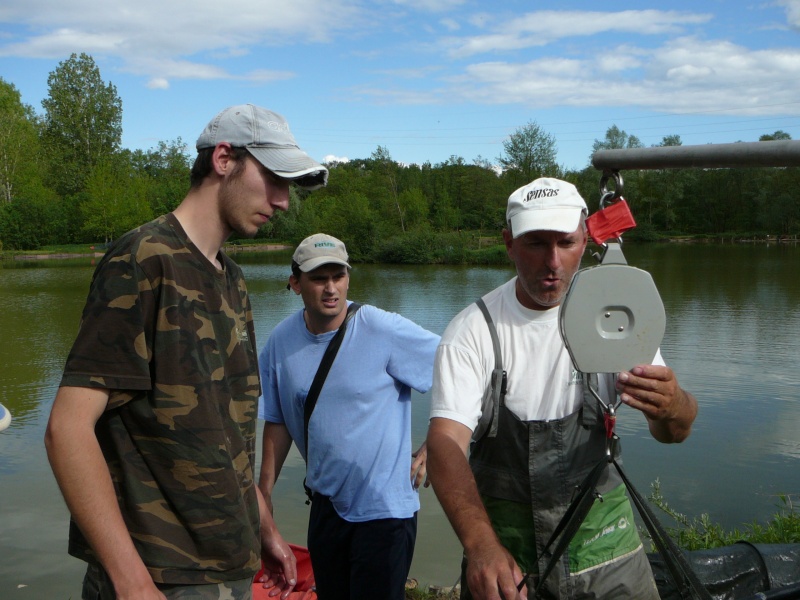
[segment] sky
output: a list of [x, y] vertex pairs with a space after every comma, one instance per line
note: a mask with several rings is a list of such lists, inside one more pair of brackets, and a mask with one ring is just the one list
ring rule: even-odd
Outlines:
[[509, 136], [532, 121], [555, 138], [558, 163], [571, 170], [588, 166], [593, 145], [613, 124], [648, 146], [659, 144], [665, 136], [679, 135], [684, 145], [751, 141], [780, 130], [800, 140], [800, 0], [615, 1], [453, 0], [244, 0], [229, 3], [201, 0], [3, 0], [0, 10], [0, 77], [17, 87], [24, 102], [43, 114], [42, 101], [48, 94], [48, 75], [73, 53], [92, 55], [104, 81], [114, 85], [123, 103], [123, 148], [146, 150], [181, 139], [193, 157], [196, 138], [217, 112], [230, 105], [253, 102], [284, 115], [300, 146], [319, 161], [367, 158], [381, 145], [396, 162], [437, 165], [454, 157], [496, 163]]

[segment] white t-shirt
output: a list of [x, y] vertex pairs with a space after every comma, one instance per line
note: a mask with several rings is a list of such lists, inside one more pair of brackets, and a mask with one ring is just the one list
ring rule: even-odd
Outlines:
[[[559, 332], [558, 318], [559, 307], [541, 311], [528, 309], [521, 305], [515, 296], [516, 277], [483, 297], [497, 330], [502, 352], [502, 364], [508, 375], [508, 385], [504, 403], [512, 413], [522, 420], [552, 420], [568, 416], [580, 408], [583, 397], [583, 379], [574, 367]], [[491, 393], [490, 378], [495, 365], [495, 360], [490, 330], [479, 308], [472, 303], [457, 315], [446, 328], [436, 354], [431, 401], [431, 417], [443, 417], [459, 422], [474, 431], [480, 418], [483, 404], [488, 403]], [[598, 392], [605, 402], [614, 397], [614, 374], [601, 374]], [[658, 352], [652, 364], [665, 364]]]

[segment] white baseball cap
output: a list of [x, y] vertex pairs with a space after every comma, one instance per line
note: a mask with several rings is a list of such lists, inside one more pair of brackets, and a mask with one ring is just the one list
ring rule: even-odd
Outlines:
[[587, 205], [573, 184], [554, 178], [539, 178], [513, 192], [509, 197], [506, 215], [507, 221], [515, 238], [528, 232], [542, 230], [570, 233], [578, 229], [582, 215], [588, 214]]

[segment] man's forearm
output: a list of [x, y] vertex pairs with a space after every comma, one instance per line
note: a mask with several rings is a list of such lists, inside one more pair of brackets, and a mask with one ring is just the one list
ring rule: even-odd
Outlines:
[[96, 437], [91, 422], [61, 419], [65, 410], [77, 410], [76, 406], [54, 405], [54, 413], [46, 435], [46, 448], [52, 469], [73, 519], [96, 554], [122, 598], [127, 590], [131, 597], [145, 589], [155, 592], [155, 585], [135, 547], [121, 513], [109, 471]]
[[481, 500], [474, 477], [464, 453], [456, 441], [445, 435], [438, 434], [433, 427], [428, 437], [428, 475], [437, 497], [457, 536], [468, 554], [474, 548], [484, 545], [496, 537], [489, 518]]

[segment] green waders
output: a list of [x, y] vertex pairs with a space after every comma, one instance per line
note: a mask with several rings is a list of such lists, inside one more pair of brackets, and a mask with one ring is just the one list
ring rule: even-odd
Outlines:
[[[597, 386], [596, 375], [583, 374], [584, 400], [580, 410], [564, 418], [550, 421], [521, 421], [505, 407], [503, 393], [493, 394], [493, 424], [488, 432], [472, 444], [470, 462], [478, 487], [497, 535], [528, 577], [529, 599], [533, 599], [538, 573], [546, 568], [549, 557], [542, 556], [544, 548], [587, 474], [602, 460], [606, 460], [606, 434], [601, 405], [589, 390], [589, 385]], [[658, 600], [659, 596], [648, 560], [635, 526], [633, 510], [618, 472], [609, 464], [600, 477], [596, 488], [603, 500], [595, 499], [591, 509], [540, 592], [540, 598], [573, 599], [619, 599]], [[462, 570], [462, 599], [472, 600], [466, 581], [464, 564]], [[496, 343], [495, 352], [499, 373], [501, 361]], [[619, 463], [619, 446], [615, 444], [615, 457]], [[491, 331], [494, 325], [487, 319]]]

